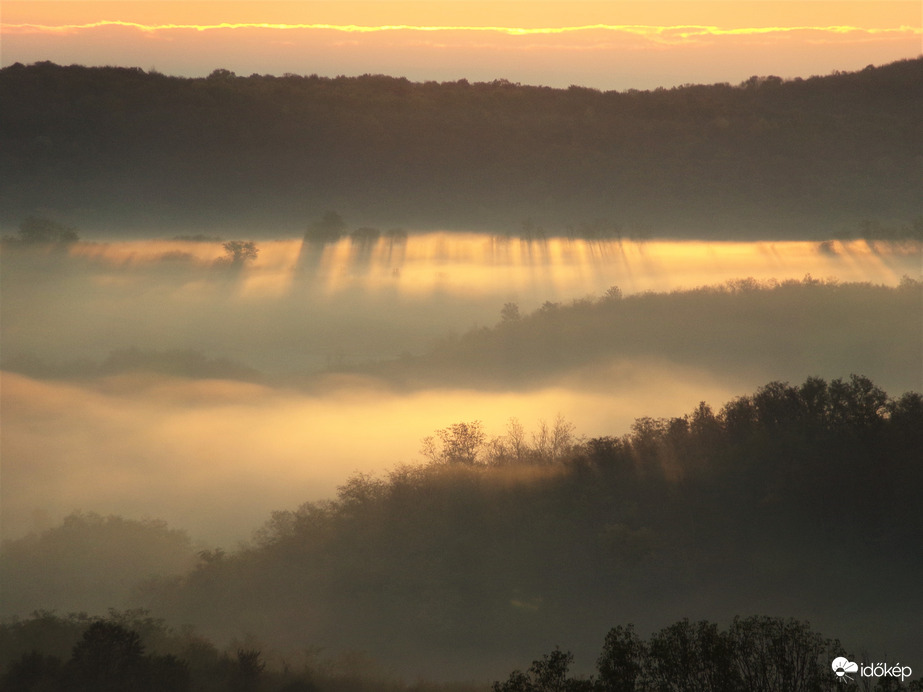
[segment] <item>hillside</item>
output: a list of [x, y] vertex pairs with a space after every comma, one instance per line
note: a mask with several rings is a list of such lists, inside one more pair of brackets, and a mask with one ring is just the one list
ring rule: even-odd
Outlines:
[[[807, 373], [838, 373], [858, 366], [894, 392], [920, 388], [920, 321], [906, 319], [923, 311], [921, 283], [906, 276], [898, 287], [808, 278], [764, 283], [749, 279], [671, 292], [646, 292], [624, 296], [616, 286], [599, 298], [585, 297], [565, 304], [546, 301], [538, 310], [520, 316], [517, 305], [508, 303], [497, 324], [448, 335], [421, 354], [351, 366], [352, 370], [376, 375], [401, 386], [476, 386], [488, 390], [515, 387], [537, 387], [557, 381], [564, 375], [610, 386], [604, 375], [611, 367], [640, 361], [669, 362], [707, 372], [732, 382], [748, 378], [801, 378]], [[861, 338], [855, 326], [862, 325]]]
[[203, 79], [176, 78], [132, 68], [15, 64], [0, 71], [0, 223], [10, 229], [32, 213], [90, 229], [116, 232], [237, 227], [264, 234], [297, 234], [329, 208], [363, 223], [414, 228], [462, 228], [557, 233], [605, 228], [645, 235], [728, 237], [818, 237], [861, 228], [863, 222], [906, 223], [923, 211], [920, 203], [923, 103], [923, 58], [858, 71], [789, 81], [757, 76], [739, 85], [693, 85], [647, 92], [605, 92], [584, 88], [555, 89], [496, 82], [415, 83], [392, 77], [239, 76], [222, 69]]
[[[528, 656], [559, 644], [579, 652], [587, 663], [609, 626], [628, 621], [648, 632], [680, 617], [728, 620], [736, 614], [761, 613], [802, 618], [885, 653], [910, 651], [919, 640], [918, 595], [919, 552], [907, 548], [918, 543], [922, 525], [914, 495], [919, 487], [923, 400], [916, 392], [892, 398], [864, 376], [844, 379], [809, 378], [798, 386], [774, 381], [715, 410], [703, 402], [686, 416], [667, 419], [638, 418], [629, 434], [581, 440], [562, 418], [530, 434], [513, 419], [506, 435], [489, 441], [477, 421], [450, 425], [424, 444], [430, 464], [397, 467], [383, 477], [356, 474], [340, 487], [336, 498], [274, 513], [249, 544], [233, 551], [203, 550], [196, 568], [181, 570], [189, 548], [182, 535], [155, 524], [74, 516], [65, 527], [3, 545], [5, 589], [16, 595], [7, 612], [23, 615], [47, 602], [75, 610], [88, 601], [80, 586], [92, 573], [102, 593], [148, 610], [176, 626], [189, 622], [217, 641], [244, 637], [283, 657], [313, 647], [327, 652], [362, 651], [404, 674], [469, 679], [500, 675]], [[119, 552], [147, 565], [154, 554], [175, 556], [174, 574], [134, 585], [102, 573], [86, 556], [76, 559], [68, 545], [76, 540], [100, 561], [112, 560], [111, 535]]]

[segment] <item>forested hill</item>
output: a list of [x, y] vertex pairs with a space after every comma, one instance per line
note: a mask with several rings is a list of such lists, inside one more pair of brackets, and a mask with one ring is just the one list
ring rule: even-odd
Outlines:
[[0, 222], [11, 228], [32, 213], [91, 228], [130, 229], [232, 225], [270, 234], [298, 232], [329, 208], [357, 222], [423, 228], [542, 229], [551, 234], [601, 220], [623, 230], [666, 235], [821, 235], [859, 227], [863, 220], [904, 223], [920, 213], [923, 101], [923, 58], [847, 73], [789, 81], [756, 76], [737, 86], [725, 84], [623, 92], [521, 86], [500, 80], [489, 83], [416, 83], [392, 77], [239, 76], [222, 69], [203, 79], [176, 78], [132, 68], [15, 64], [0, 71]]
[[[632, 622], [645, 632], [681, 617], [728, 621], [735, 613], [802, 617], [872, 651], [904, 662], [918, 650], [922, 521], [918, 492], [923, 482], [923, 396], [912, 391], [892, 398], [864, 375], [828, 381], [813, 376], [794, 386], [776, 380], [715, 410], [703, 401], [685, 417], [636, 419], [629, 434], [582, 439], [562, 417], [531, 432], [512, 418], [504, 436], [488, 439], [478, 421], [454, 423], [422, 441], [426, 464], [399, 466], [381, 476], [353, 475], [333, 498], [274, 513], [249, 545], [191, 555], [190, 541], [162, 524], [76, 514], [54, 529], [3, 544], [0, 559], [4, 593], [0, 614], [8, 617], [42, 609], [99, 611], [105, 605], [143, 607], [177, 627], [189, 623], [220, 642], [243, 636], [267, 653], [362, 651], [405, 675], [471, 680], [501, 675], [533, 654], [560, 644], [590, 663], [605, 632], [616, 623]], [[0, 628], [0, 672], [16, 648], [8, 637], [19, 628]]]
[[[611, 287], [601, 298], [584, 297], [565, 304], [546, 301], [539, 309], [520, 315], [518, 305], [507, 302], [496, 325], [475, 327], [462, 334], [448, 334], [417, 356], [405, 354], [393, 359], [337, 367], [375, 375], [401, 387], [476, 386], [489, 389], [547, 386], [565, 376], [596, 381], [619, 362], [665, 362], [709, 372], [713, 377], [730, 381], [779, 376], [797, 378], [820, 368], [826, 372], [846, 371], [856, 363], [893, 390], [920, 389], [920, 322], [906, 319], [923, 311], [923, 284], [906, 276], [898, 287], [816, 280], [809, 276], [804, 279], [762, 283], [749, 279], [667, 293], [647, 292], [623, 296], [619, 287]], [[863, 338], [856, 339], [856, 324], [863, 324]]]

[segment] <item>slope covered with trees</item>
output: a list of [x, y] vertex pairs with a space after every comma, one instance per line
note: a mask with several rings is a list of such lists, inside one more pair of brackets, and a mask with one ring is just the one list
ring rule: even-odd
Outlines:
[[66, 517], [61, 525], [14, 540], [4, 541], [0, 555], [0, 582], [4, 587], [0, 616], [21, 615], [36, 610], [102, 613], [109, 609], [127, 606], [133, 587], [154, 576], [164, 577], [182, 573], [196, 564], [195, 550], [188, 535], [159, 521], [135, 521], [116, 516], [103, 517], [97, 514], [77, 512]]
[[579, 652], [585, 662], [611, 624], [630, 621], [647, 630], [680, 617], [727, 619], [736, 614], [764, 613], [803, 617], [880, 650], [910, 652], [920, 633], [916, 612], [920, 553], [912, 548], [923, 533], [915, 492], [923, 480], [923, 398], [914, 392], [892, 399], [865, 377], [842, 380], [809, 379], [797, 386], [773, 382], [714, 411], [705, 402], [687, 416], [670, 419], [639, 418], [628, 435], [580, 440], [563, 420], [531, 437], [513, 423], [507, 436], [487, 441], [476, 421], [448, 427], [424, 446], [433, 453], [429, 465], [397, 468], [383, 478], [356, 475], [341, 487], [337, 498], [275, 513], [249, 546], [233, 553], [207, 552], [198, 568], [179, 578], [146, 585], [138, 602], [173, 621], [194, 623], [216, 637], [246, 630], [273, 648], [299, 647], [309, 642], [333, 649], [363, 649], [407, 671], [435, 675], [497, 675], [525, 657], [560, 644]]
[[598, 298], [586, 297], [567, 303], [546, 302], [536, 310], [523, 314], [513, 302], [503, 307], [498, 324], [444, 337], [421, 354], [354, 367], [405, 387], [448, 386], [494, 389], [543, 386], [558, 381], [566, 373], [591, 382], [601, 380], [600, 369], [623, 362], [671, 363], [707, 371], [717, 378], [736, 381], [743, 377], [758, 382], [779, 377], [797, 379], [822, 367], [828, 375], [860, 368], [891, 390], [920, 389], [920, 320], [907, 318], [923, 313], [923, 294], [920, 282], [905, 276], [898, 287], [807, 278], [798, 280], [760, 282], [753, 279], [734, 280], [721, 285], [665, 292], [646, 292], [624, 296], [616, 286]]
[[43, 63], [10, 66], [0, 71], [0, 193], [4, 201], [1, 221], [10, 226], [41, 209], [90, 228], [246, 226], [270, 233], [298, 231], [325, 209], [335, 208], [371, 224], [518, 230], [525, 219], [554, 233], [602, 218], [617, 226], [667, 235], [822, 235], [868, 222], [907, 222], [919, 213], [923, 58], [847, 73], [787, 81], [774, 77], [754, 77], [739, 85], [693, 85], [647, 92], [604, 92], [575, 86], [565, 90], [496, 82], [413, 83], [394, 77], [239, 76], [222, 69], [203, 79], [173, 78], [135, 68], [91, 68]]
[[[185, 567], [189, 539], [160, 525], [79, 516], [41, 535], [3, 544], [4, 594], [20, 594], [6, 612], [23, 616], [40, 605], [38, 576], [53, 595], [65, 581], [97, 584], [84, 603], [98, 614], [102, 595], [120, 595], [122, 603], [146, 609], [176, 627], [189, 624], [214, 641], [246, 642], [237, 649], [270, 652], [276, 662], [302, 660], [306, 650], [320, 650], [328, 657], [359, 651], [399, 674], [437, 679], [500, 679], [537, 653], [559, 646], [576, 653], [576, 676], [588, 674], [601, 640], [614, 624], [633, 622], [641, 632], [653, 632], [682, 617], [728, 623], [736, 614], [798, 617], [878, 656], [909, 656], [920, 640], [918, 576], [923, 565], [918, 547], [923, 528], [917, 495], [923, 481], [923, 395], [912, 392], [893, 398], [863, 376], [844, 379], [809, 378], [797, 386], [774, 381], [715, 410], [703, 402], [685, 416], [666, 419], [639, 418], [625, 436], [584, 439], [562, 418], [531, 432], [512, 419], [506, 435], [489, 440], [477, 421], [456, 422], [423, 441], [424, 465], [398, 467], [381, 477], [355, 475], [330, 499], [274, 513], [249, 544], [233, 550], [200, 550], [196, 566]], [[88, 619], [79, 622], [11, 625], [0, 631], [16, 656], [28, 654], [29, 631], [64, 627], [55, 649], [42, 652], [63, 659]], [[112, 550], [145, 558], [149, 574], [99, 572], [94, 563], [109, 564]], [[68, 536], [81, 538], [78, 560], [60, 547]], [[151, 649], [153, 654], [189, 657], [176, 646]], [[71, 588], [66, 608], [79, 609], [80, 590]], [[173, 564], [150, 566], [150, 560], [167, 555]], [[165, 675], [177, 670], [171, 661], [162, 661]], [[45, 671], [50, 662], [31, 661]]]

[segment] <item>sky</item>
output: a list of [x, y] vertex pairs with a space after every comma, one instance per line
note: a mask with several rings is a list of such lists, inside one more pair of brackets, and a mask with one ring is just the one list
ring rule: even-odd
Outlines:
[[132, 66], [178, 76], [205, 76], [219, 67], [241, 74], [318, 74], [322, 76], [384, 74], [419, 81], [491, 81], [495, 79], [565, 88], [571, 84], [609, 90], [650, 89], [690, 83], [741, 82], [754, 75], [793, 78], [847, 71], [918, 56], [923, 52], [923, 5], [919, 1], [733, 0], [637, 0], [633, 2], [430, 0], [233, 1], [117, 0], [12, 0], [0, 6], [0, 64], [48, 60], [61, 64]]

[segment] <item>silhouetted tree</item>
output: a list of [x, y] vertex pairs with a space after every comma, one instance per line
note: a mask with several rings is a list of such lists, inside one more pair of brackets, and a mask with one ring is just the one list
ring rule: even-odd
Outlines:
[[117, 692], [134, 689], [139, 683], [143, 665], [144, 647], [138, 634], [112, 622], [98, 621], [90, 625], [74, 648], [68, 667], [75, 689], [96, 692], [108, 691]]
[[500, 312], [501, 322], [510, 322], [520, 320], [521, 318], [520, 310], [518, 304], [511, 302], [509, 302], [504, 304]]
[[648, 661], [647, 672], [652, 690], [656, 692], [746, 692], [735, 666], [734, 650], [728, 635], [719, 631], [716, 624], [703, 621], [693, 624], [686, 618], [652, 636], [648, 645]]
[[[755, 616], [747, 618], [736, 618], [728, 631], [720, 631], [716, 625], [705, 621], [694, 623], [684, 619], [651, 636], [647, 642], [640, 641], [631, 625], [615, 627], [607, 634], [601, 655], [597, 661], [598, 676], [591, 687], [596, 692], [820, 692], [833, 689], [838, 685], [830, 670], [830, 661], [843, 650], [838, 641], [825, 639], [805, 623], [789, 619]], [[534, 690], [583, 689], [584, 681], [571, 681], [565, 678], [570, 656], [557, 650], [535, 662], [528, 672], [514, 671], [506, 682], [493, 684], [495, 692], [530, 692]], [[909, 689], [883, 679], [874, 688], [878, 692]]]
[[423, 439], [422, 454], [433, 463], [473, 465], [481, 461], [480, 456], [486, 441], [486, 435], [483, 431], [481, 421], [455, 423], [446, 428], [435, 431], [439, 441], [430, 436]]
[[573, 655], [556, 648], [554, 651], [533, 662], [526, 674], [515, 670], [506, 682], [494, 682], [492, 689], [496, 692], [591, 692], [594, 688], [593, 680], [588, 680], [568, 677], [569, 668], [573, 661]]
[[354, 230], [350, 233], [350, 238], [353, 243], [366, 246], [374, 243], [381, 237], [381, 233], [379, 229], [368, 227], [361, 227]]
[[633, 626], [629, 625], [614, 627], [607, 633], [601, 654], [597, 661], [598, 676], [596, 689], [600, 692], [634, 692], [641, 689], [642, 675], [646, 654], [644, 644], [635, 633]]
[[261, 651], [253, 649], [238, 649], [232, 668], [231, 677], [231, 689], [235, 692], [251, 692], [257, 689], [266, 666], [261, 659]]
[[246, 241], [234, 240], [223, 243], [223, 248], [225, 252], [225, 261], [234, 266], [239, 266], [249, 261], [255, 260], [258, 256], [259, 250], [255, 243], [251, 241]]
[[343, 218], [338, 212], [330, 210], [324, 213], [324, 215], [318, 220], [309, 225], [304, 237], [306, 241], [325, 243], [335, 242], [343, 236], [346, 228], [346, 224]]
[[236, 78], [238, 76], [234, 72], [224, 68], [217, 68], [208, 75], [207, 79], [217, 81], [228, 80]]
[[607, 289], [603, 295], [602, 300], [612, 302], [621, 300], [623, 297], [623, 293], [621, 288], [616, 285], [612, 285]]
[[852, 374], [847, 383], [840, 379], [833, 380], [829, 385], [830, 411], [833, 423], [845, 428], [850, 427], [859, 432], [866, 432], [879, 426], [882, 421], [882, 413], [886, 410], [887, 394], [867, 377]]
[[564, 418], [563, 414], [558, 414], [551, 426], [544, 420], [539, 420], [538, 429], [533, 435], [533, 449], [538, 461], [546, 463], [555, 463], [570, 455], [575, 442], [573, 433], [575, 426]]
[[753, 616], [749, 618], [735, 618], [728, 633], [738, 674], [744, 690], [748, 692], [812, 692], [821, 688], [830, 681], [828, 651], [840, 648], [837, 643], [827, 641], [805, 623], [790, 619]]

